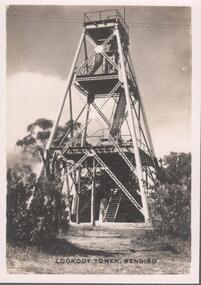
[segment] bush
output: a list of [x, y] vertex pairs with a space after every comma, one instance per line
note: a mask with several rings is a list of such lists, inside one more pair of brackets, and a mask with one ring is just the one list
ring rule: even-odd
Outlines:
[[49, 183], [45, 178], [36, 186], [34, 192], [32, 191], [34, 186], [35, 176], [29, 166], [18, 167], [14, 169], [9, 169], [7, 179], [8, 183], [7, 202], [7, 240], [10, 240], [14, 242], [21, 242], [31, 244], [41, 243], [53, 238], [57, 235], [59, 223], [62, 211], [62, 197], [60, 192], [56, 188], [53, 182]]
[[166, 184], [159, 187], [154, 195], [154, 203], [151, 210], [152, 216], [153, 225], [155, 226], [157, 231], [163, 234], [168, 234], [174, 237], [181, 237], [182, 239], [186, 239], [190, 237], [190, 226], [191, 222], [190, 218], [191, 214], [190, 205], [190, 191], [183, 185], [174, 185]]
[[182, 154], [172, 153], [164, 158], [165, 166], [163, 170], [163, 184], [157, 187], [152, 195], [153, 200], [153, 204], [151, 208], [151, 215], [153, 224], [158, 232], [163, 234], [167, 234], [173, 237], [178, 237], [184, 240], [190, 238], [191, 232], [191, 175], [190, 167], [191, 169], [190, 155], [182, 153]]

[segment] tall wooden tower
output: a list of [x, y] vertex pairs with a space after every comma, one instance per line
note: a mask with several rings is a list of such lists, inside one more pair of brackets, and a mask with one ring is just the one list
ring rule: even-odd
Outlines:
[[[138, 221], [149, 222], [149, 188], [156, 182], [158, 166], [143, 104], [139, 91], [129, 50], [129, 29], [124, 19], [117, 10], [84, 13], [84, 19], [83, 30], [68, 77], [66, 92], [63, 99], [48, 142], [44, 156], [50, 168], [56, 160], [61, 165], [66, 194], [70, 210], [76, 217], [74, 221], [80, 222], [85, 221], [95, 224], [95, 220], [106, 222], [121, 222]], [[69, 105], [69, 119], [71, 123], [70, 132], [69, 130], [56, 146], [54, 140], [65, 103]], [[74, 113], [74, 95], [75, 89], [86, 103], [75, 119]], [[73, 124], [79, 121], [82, 115], [81, 128], [75, 132]], [[98, 118], [101, 120], [101, 128], [92, 123]], [[40, 175], [43, 170], [44, 165], [42, 165]], [[89, 127], [93, 124], [93, 130]]]

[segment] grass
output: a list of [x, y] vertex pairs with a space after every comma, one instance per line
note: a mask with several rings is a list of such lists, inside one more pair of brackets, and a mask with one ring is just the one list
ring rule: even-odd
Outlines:
[[111, 254], [107, 252], [102, 250], [98, 250], [86, 249], [76, 245], [66, 239], [62, 238], [53, 238], [48, 241], [43, 243], [32, 246], [30, 245], [26, 245], [22, 243], [18, 243], [17, 245], [13, 243], [12, 242], [8, 243], [7, 251], [8, 253], [13, 250], [15, 250], [21, 252], [27, 252], [27, 254], [34, 252], [38, 252], [42, 254], [53, 256], [61, 256], [59, 255], [74, 256], [79, 254], [82, 256], [87, 256], [94, 255], [108, 257], [108, 256], [112, 256]]
[[[137, 238], [137, 241], [138, 245], [146, 248], [147, 244], [154, 249], [158, 248], [158, 250], [163, 251], [169, 251], [173, 253], [173, 254], [177, 254], [186, 258], [190, 260], [191, 256], [191, 241], [189, 240], [183, 240], [179, 238], [174, 238], [170, 236], [166, 235], [161, 235], [154, 231], [146, 231], [142, 238], [141, 237]], [[136, 240], [135, 243], [136, 245]]]
[[[26, 246], [22, 244], [15, 245], [9, 242], [7, 246], [7, 267], [9, 273], [62, 274], [140, 274], [185, 274], [189, 272], [190, 264], [190, 242], [157, 235], [153, 232], [141, 229], [134, 229], [119, 231], [119, 229], [90, 229], [82, 231], [78, 227], [64, 237], [52, 239], [48, 242], [35, 246]], [[76, 260], [87, 259], [90, 261], [86, 264], [75, 264], [77, 263], [66, 264], [56, 263], [62, 259]], [[140, 259], [157, 259], [157, 264], [133, 264], [132, 261]], [[109, 264], [107, 263], [114, 260], [118, 262]], [[131, 262], [125, 263], [125, 260], [130, 260]]]

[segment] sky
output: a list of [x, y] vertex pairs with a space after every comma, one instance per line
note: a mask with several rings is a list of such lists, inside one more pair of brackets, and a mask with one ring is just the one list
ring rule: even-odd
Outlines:
[[[54, 120], [58, 111], [60, 101], [64, 94], [68, 75], [82, 30], [83, 12], [113, 8], [118, 8], [123, 15], [123, 7], [83, 6], [9, 6], [7, 10], [7, 139], [7, 149], [9, 156], [17, 151], [15, 144], [18, 139], [26, 135], [26, 126], [41, 117]], [[191, 151], [191, 18], [190, 8], [182, 7], [170, 7], [126, 6], [126, 21], [129, 27], [130, 46], [129, 46], [139, 87], [146, 111], [156, 153], [159, 158], [171, 151], [186, 152]], [[76, 93], [73, 94], [74, 102], [73, 108], [77, 113], [81, 105], [81, 100]]]

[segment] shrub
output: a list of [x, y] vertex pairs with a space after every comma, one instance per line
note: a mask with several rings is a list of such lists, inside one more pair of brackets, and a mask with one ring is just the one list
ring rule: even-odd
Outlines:
[[174, 237], [181, 237], [182, 239], [186, 239], [190, 237], [190, 226], [191, 222], [190, 218], [191, 214], [190, 205], [190, 192], [188, 188], [183, 185], [170, 184], [166, 184], [159, 187], [158, 188], [154, 195], [154, 203], [151, 208], [152, 218], [153, 223], [157, 231], [163, 234], [168, 234]]
[[151, 209], [151, 215], [153, 224], [159, 233], [171, 235], [173, 237], [178, 237], [182, 239], [189, 239], [191, 232], [191, 194], [190, 159], [190, 155], [182, 153], [182, 154], [171, 153], [170, 155], [165, 157], [165, 167], [163, 170], [163, 184], [157, 187], [152, 194], [153, 202]]
[[33, 244], [45, 242], [49, 239], [55, 237], [58, 231], [59, 221], [62, 211], [62, 197], [60, 192], [56, 188], [55, 183], [49, 182], [45, 179], [42, 179], [39, 184], [35, 187], [34, 192], [32, 191], [34, 186], [35, 176], [29, 166], [18, 167], [20, 166], [8, 170], [7, 183], [8, 188], [7, 195], [7, 240], [10, 240], [14, 242], [22, 242], [30, 244]]

